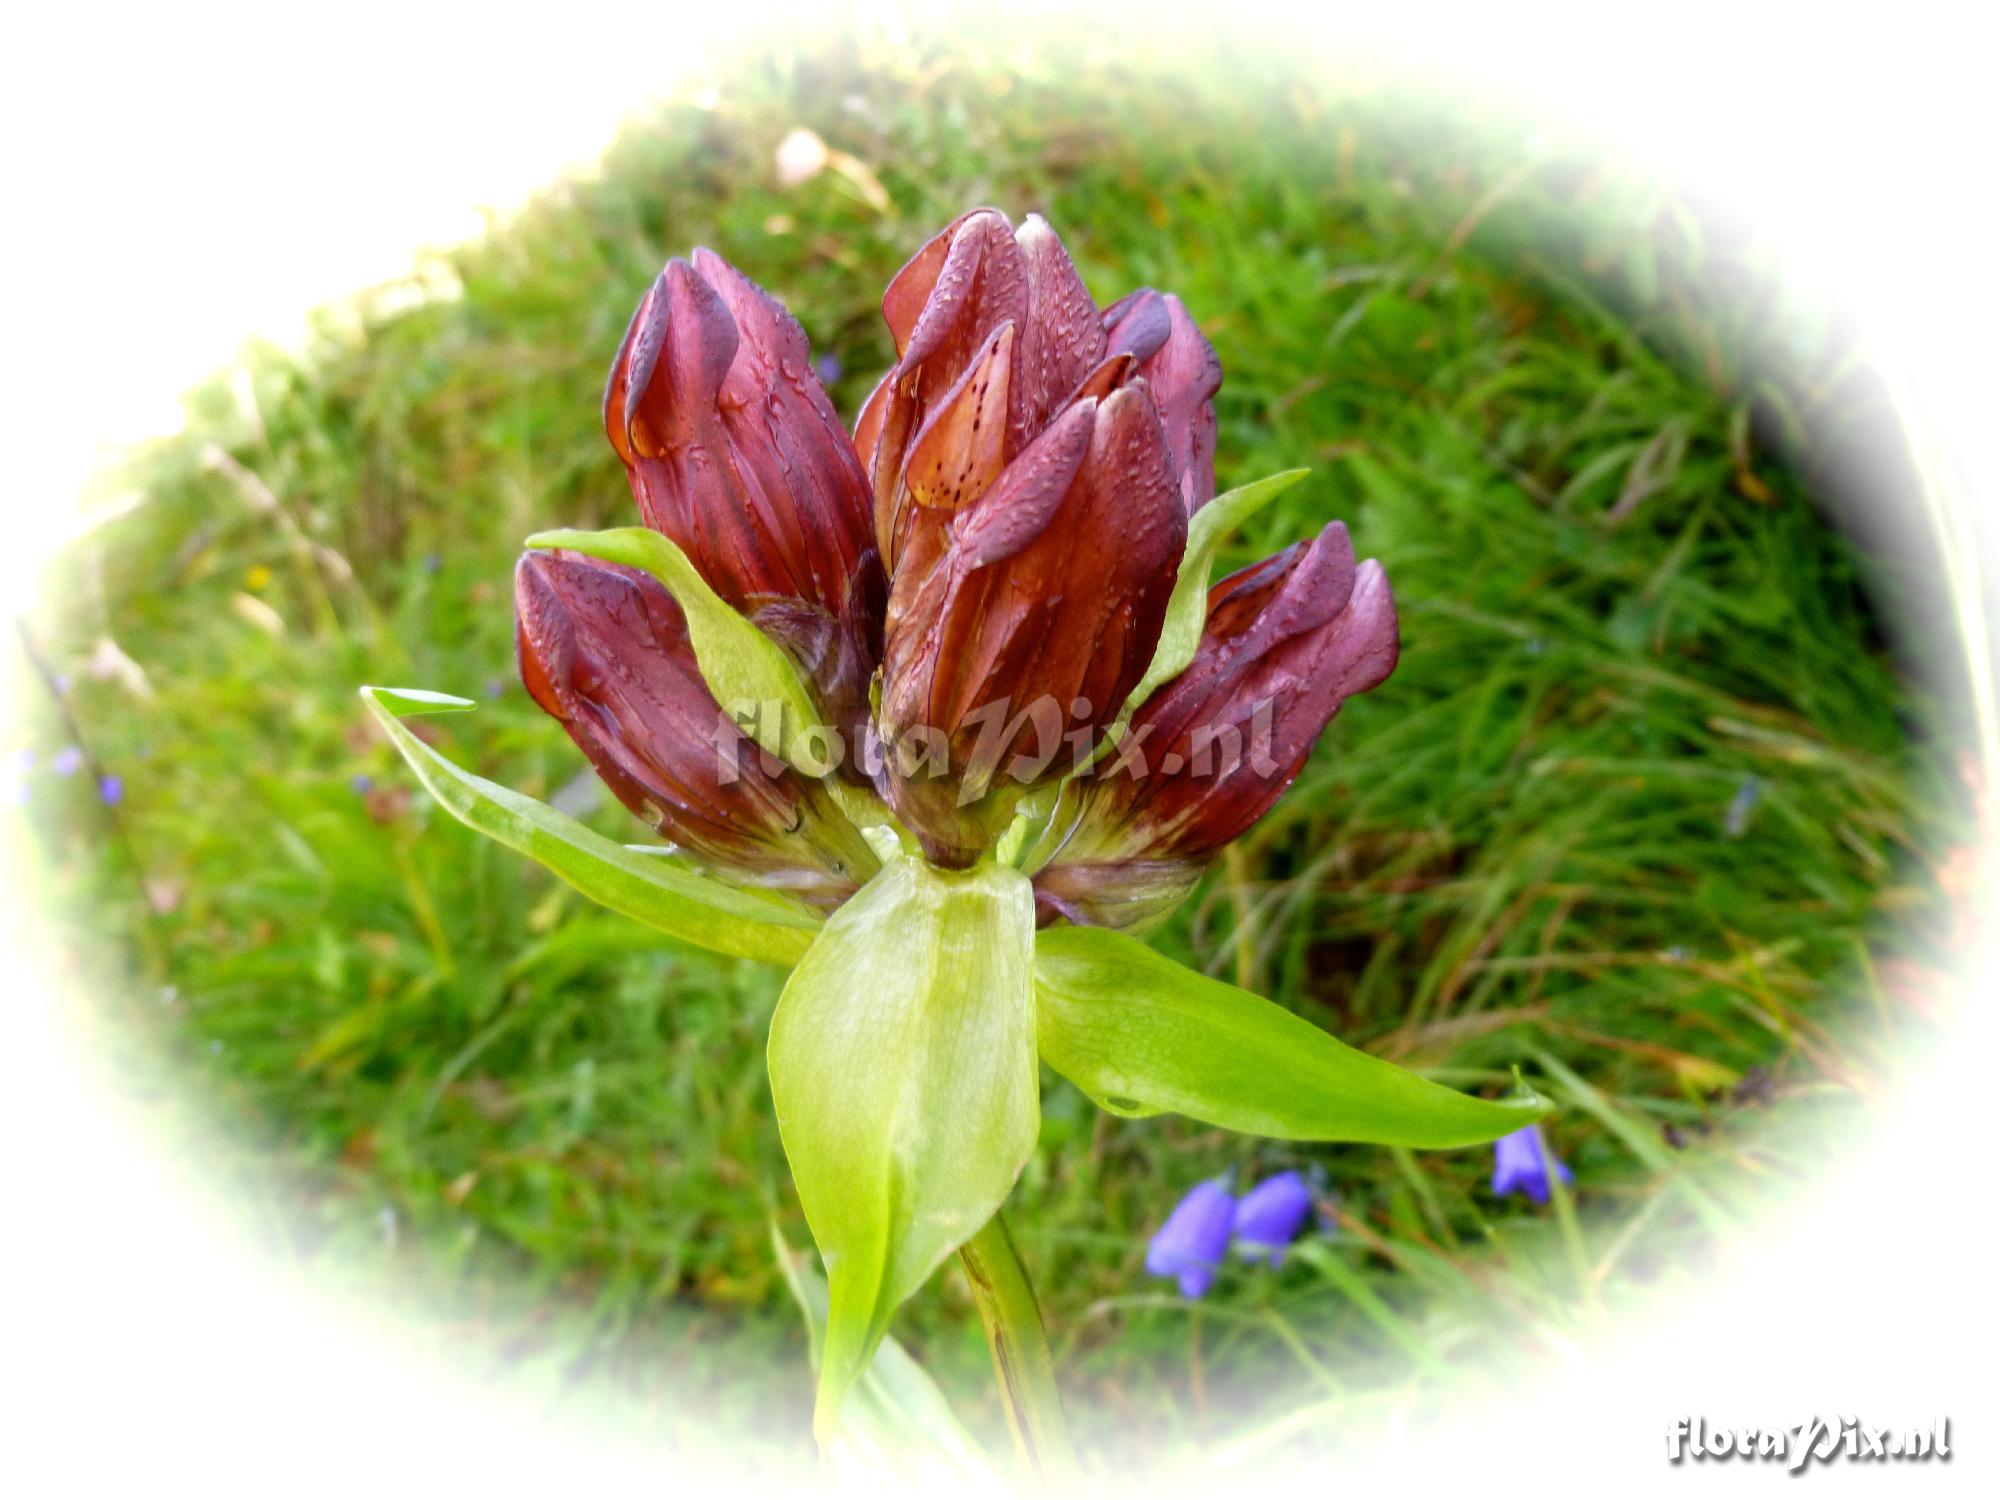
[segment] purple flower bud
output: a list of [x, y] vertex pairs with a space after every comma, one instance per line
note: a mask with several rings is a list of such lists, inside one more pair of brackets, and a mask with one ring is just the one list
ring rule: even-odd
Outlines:
[[366, 773], [358, 773], [350, 779], [349, 786], [356, 795], [365, 795], [373, 790], [374, 784], [372, 777]]
[[1035, 875], [1044, 920], [1059, 916], [1083, 925], [1142, 926], [1179, 902], [1212, 856], [1263, 816], [1298, 775], [1322, 732], [1346, 699], [1382, 683], [1398, 661], [1399, 638], [1393, 598], [1379, 562], [1356, 562], [1344, 525], [1335, 521], [1314, 538], [1225, 579], [1211, 590], [1203, 638], [1188, 668], [1148, 699], [1131, 720], [1132, 750], [1107, 757], [1073, 785], [1081, 802], [1074, 827], [1056, 860]]
[[1550, 1170], [1567, 1186], [1574, 1182], [1572, 1171], [1547, 1148], [1538, 1125], [1529, 1125], [1495, 1141], [1495, 1165], [1491, 1183], [1492, 1190], [1497, 1196], [1520, 1191], [1537, 1204], [1546, 1204], [1550, 1197]]
[[642, 299], [613, 365], [605, 396], [604, 420], [646, 524], [671, 538], [723, 600], [750, 617], [805, 669], [825, 720], [851, 745], [861, 743], [870, 714], [870, 682], [880, 661], [886, 579], [872, 532], [868, 482], [852, 443], [814, 372], [805, 333], [780, 303], [711, 251], [698, 248], [690, 260], [672, 260]]
[[[878, 713], [884, 743], [893, 749], [884, 788], [893, 807], [936, 863], [969, 867], [1005, 828], [1025, 787], [1067, 775], [1071, 753], [1104, 735], [1152, 659], [1186, 539], [1188, 508], [1175, 455], [1196, 441], [1171, 424], [1208, 408], [1197, 372], [1173, 387], [1181, 406], [1163, 410], [1139, 363], [1170, 342], [1170, 308], [1152, 293], [1143, 351], [1125, 336], [1112, 352], [1104, 320], [1057, 235], [1036, 216], [1017, 229], [993, 209], [964, 214], [918, 252], [890, 283], [882, 304], [899, 356], [858, 417], [854, 443], [872, 483], [876, 547], [890, 568]], [[1182, 312], [1174, 359], [1192, 368], [1207, 344]]]
[[813, 371], [823, 385], [832, 385], [838, 382], [844, 373], [844, 366], [838, 357], [826, 352], [813, 361]]
[[1235, 1200], [1222, 1179], [1213, 1179], [1197, 1185], [1179, 1203], [1149, 1243], [1145, 1263], [1148, 1273], [1177, 1279], [1182, 1296], [1195, 1300], [1207, 1294], [1226, 1251], [1234, 1218]]
[[98, 789], [101, 800], [108, 806], [116, 806], [122, 801], [124, 794], [124, 784], [121, 777], [115, 774], [106, 774], [99, 779]]
[[778, 761], [768, 766], [754, 745], [723, 712], [701, 676], [682, 611], [658, 581], [643, 573], [563, 552], [535, 551], [521, 558], [516, 575], [519, 660], [524, 684], [536, 703], [561, 722], [617, 798], [685, 852], [724, 876], [781, 887], [830, 909], [846, 899], [876, 866], [875, 856], [823, 786]]
[[1312, 1213], [1312, 1195], [1299, 1172], [1286, 1170], [1265, 1180], [1240, 1198], [1234, 1210], [1233, 1233], [1240, 1249], [1252, 1260], [1261, 1260], [1274, 1267], [1281, 1262], [1283, 1249], [1297, 1239]]
[[49, 768], [53, 775], [65, 777], [75, 774], [84, 765], [84, 757], [80, 747], [72, 744], [64, 746], [55, 752], [50, 761]]

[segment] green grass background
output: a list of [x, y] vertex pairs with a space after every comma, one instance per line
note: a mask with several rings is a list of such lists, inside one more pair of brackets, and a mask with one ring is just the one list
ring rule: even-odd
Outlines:
[[[1101, 301], [1142, 283], [1179, 291], [1223, 356], [1218, 473], [1223, 486], [1296, 464], [1315, 471], [1231, 545], [1238, 566], [1337, 516], [1388, 569], [1401, 603], [1406, 654], [1391, 683], [1346, 708], [1296, 787], [1154, 941], [1363, 1045], [1463, 1088], [1501, 1089], [1519, 1064], [1564, 1106], [1549, 1135], [1578, 1173], [1576, 1194], [1543, 1211], [1486, 1192], [1490, 1154], [1300, 1147], [1235, 1138], [1179, 1120], [1117, 1121], [1049, 1078], [1042, 1139], [1010, 1214], [1039, 1281], [1085, 1440], [1275, 1447], [1414, 1405], [1443, 1381], [1500, 1382], [1515, 1355], [1562, 1349], [1621, 1309], [1697, 1285], [1709, 1258], [1866, 1109], [1916, 1022], [1875, 983], [1868, 944], [1938, 909], [1925, 858], [1946, 827], [1935, 756], [1911, 748], [1930, 716], [1887, 661], [1880, 604], [1899, 584], [1831, 531], [1814, 503], [1869, 421], [1868, 386], [1838, 325], [1791, 301], [1753, 243], [1654, 181], [1434, 98], [1327, 85], [1248, 59], [1199, 81], [1052, 56], [1023, 74], [925, 45], [852, 47], [748, 70], [729, 90], [639, 123], [593, 178], [560, 184], [488, 236], [323, 316], [305, 354], [263, 348], [191, 400], [190, 429], [123, 475], [147, 500], [60, 559], [35, 639], [69, 693], [32, 707], [40, 750], [77, 735], [128, 791], [108, 812], [77, 782], [31, 786], [55, 919], [131, 1054], [207, 1124], [203, 1148], [280, 1252], [411, 1315], [463, 1359], [661, 1424], [741, 1419], [804, 1452], [809, 1396], [803, 1337], [769, 1253], [768, 1222], [805, 1244], [770, 1112], [761, 1048], [780, 975], [661, 944], [430, 808], [360, 711], [356, 683], [405, 682], [481, 698], [478, 714], [431, 725], [461, 763], [634, 835], [513, 678], [509, 566], [531, 530], [626, 523], [631, 503], [596, 416], [602, 376], [635, 301], [665, 257], [708, 243], [784, 300], [844, 371], [832, 394], [850, 415], [892, 352], [875, 304], [885, 279], [933, 229], [974, 202], [1050, 218]], [[1198, 1313], [1141, 1272], [1144, 1239], [1193, 1182], [1294, 1166], [1318, 1172], [1333, 1229], [1277, 1272], [1234, 1270]], [[969, 1300], [952, 1270], [906, 1308], [896, 1329], [987, 1436], [1000, 1432]], [[771, 153], [804, 124], [862, 165], [782, 188]], [[106, 636], [144, 669], [146, 694], [87, 670]]]

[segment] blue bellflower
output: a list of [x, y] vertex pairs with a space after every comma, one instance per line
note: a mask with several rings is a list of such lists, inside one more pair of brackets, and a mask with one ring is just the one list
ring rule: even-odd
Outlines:
[[1500, 1138], [1494, 1143], [1495, 1165], [1490, 1187], [1497, 1196], [1519, 1191], [1539, 1205], [1549, 1202], [1551, 1170], [1566, 1186], [1574, 1183], [1572, 1171], [1548, 1149], [1538, 1126], [1530, 1125]]
[[1183, 1297], [1202, 1298], [1210, 1288], [1227, 1249], [1235, 1216], [1235, 1201], [1223, 1179], [1213, 1179], [1197, 1185], [1179, 1203], [1149, 1243], [1145, 1264], [1150, 1275], [1176, 1277]]
[[1281, 1261], [1283, 1250], [1299, 1236], [1312, 1212], [1312, 1194], [1299, 1172], [1285, 1171], [1266, 1179], [1240, 1198], [1234, 1209], [1233, 1232], [1240, 1250], [1250, 1259], [1276, 1267]]

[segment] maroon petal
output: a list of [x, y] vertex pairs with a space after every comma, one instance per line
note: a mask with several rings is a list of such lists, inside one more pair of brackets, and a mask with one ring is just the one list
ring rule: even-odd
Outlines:
[[934, 726], [948, 735], [959, 699], [987, 701], [1004, 689], [984, 679], [969, 680], [985, 617], [985, 595], [1004, 578], [990, 566], [1016, 556], [1049, 528], [1065, 501], [1089, 451], [1095, 427], [1096, 403], [1084, 403], [1063, 414], [1008, 468], [958, 527], [918, 530], [895, 575], [886, 628], [881, 718], [891, 741], [912, 726]]
[[678, 543], [722, 598], [763, 625], [806, 668], [830, 720], [845, 734], [858, 734], [867, 718], [867, 685], [880, 655], [880, 618], [887, 590], [872, 531], [867, 483], [846, 434], [813, 372], [805, 335], [783, 307], [716, 255], [699, 249], [692, 263], [672, 261], [643, 300], [613, 366], [606, 394], [606, 423], [646, 522]]
[[930, 409], [907, 449], [887, 530], [890, 541], [888, 556], [892, 569], [899, 567], [912, 527], [923, 527], [932, 532], [978, 500], [1001, 474], [1005, 461], [1016, 324], [1001, 323], [959, 379]]
[[1169, 335], [1159, 349], [1141, 363], [1141, 373], [1153, 387], [1171, 453], [1175, 476], [1190, 515], [1214, 496], [1215, 417], [1212, 402], [1223, 381], [1220, 359], [1177, 298], [1169, 294], [1163, 298], [1169, 318]]
[[1109, 723], [1150, 661], [1186, 535], [1185, 513], [1172, 486], [1162, 432], [1142, 382], [1099, 402], [1078, 402], [1044, 432], [971, 510], [925, 574], [899, 565], [889, 611], [881, 711], [884, 737], [893, 748], [916, 739], [943, 743], [947, 763], [923, 785], [890, 767], [888, 794], [936, 859], [952, 865], [969, 861], [1028, 787], [1063, 774]]
[[1024, 259], [1007, 219], [994, 209], [976, 209], [962, 216], [922, 249], [890, 283], [883, 300], [884, 315], [897, 342], [899, 364], [907, 371], [925, 369], [931, 394], [954, 383], [980, 345], [1002, 321], [1020, 322], [1026, 313], [1027, 275]]
[[1171, 321], [1164, 295], [1150, 288], [1141, 288], [1103, 310], [1103, 323], [1107, 338], [1107, 351], [1112, 354], [1127, 354], [1141, 362], [1151, 358], [1166, 341], [1171, 330]]
[[1004, 472], [1005, 486], [995, 485], [992, 502], [975, 506], [957, 529], [955, 558], [963, 569], [983, 569], [1016, 556], [1053, 524], [1092, 445], [1101, 403], [1093, 399], [1076, 403], [1050, 424]]
[[1026, 268], [1027, 306], [1014, 399], [1016, 447], [1020, 447], [1049, 420], [1089, 372], [1104, 360], [1107, 344], [1101, 316], [1058, 235], [1037, 215], [1029, 215], [1015, 236]]
[[1143, 381], [1120, 388], [1099, 405], [1090, 450], [1061, 512], [1035, 544], [1007, 564], [1019, 574], [1038, 577], [1055, 604], [1056, 631], [1037, 646], [1043, 670], [1088, 705], [1079, 720], [1094, 733], [1110, 723], [1150, 663], [1186, 540], [1185, 517], [1174, 504], [1164, 436], [1155, 406]]
[[[905, 480], [911, 445], [937, 408], [962, 389], [972, 367], [990, 355], [999, 328], [1024, 325], [1028, 304], [1028, 274], [1025, 259], [1006, 218], [990, 208], [962, 215], [918, 252], [891, 282], [882, 303], [900, 359], [870, 397], [856, 425], [855, 442], [869, 480], [876, 538], [886, 558], [894, 552], [909, 502]], [[1005, 355], [1011, 372], [1016, 350]]]
[[701, 677], [679, 608], [661, 585], [644, 573], [569, 553], [531, 552], [521, 559], [516, 571], [517, 635], [522, 680], [537, 703], [560, 722], [622, 803], [693, 857], [723, 873], [792, 889], [821, 904], [836, 904], [873, 868], [873, 858], [820, 785], [765, 757], [726, 717]]
[[689, 441], [701, 411], [712, 408], [737, 348], [739, 334], [721, 299], [682, 260], [669, 263], [641, 302], [623, 342], [607, 386], [605, 413], [607, 430], [622, 458], [655, 457], [669, 444]]
[[1214, 497], [1215, 420], [1212, 399], [1220, 389], [1223, 373], [1219, 358], [1176, 296], [1142, 288], [1104, 311], [1109, 351], [1129, 353], [1139, 362], [1139, 371], [1152, 387], [1171, 451], [1175, 480], [1190, 514]]

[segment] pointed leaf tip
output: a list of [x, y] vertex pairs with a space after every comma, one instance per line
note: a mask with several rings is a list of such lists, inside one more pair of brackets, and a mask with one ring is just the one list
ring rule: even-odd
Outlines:
[[380, 704], [404, 715], [432, 712], [452, 712], [470, 710], [477, 706], [473, 700], [426, 689], [363, 685], [358, 694], [366, 701]]
[[1344, 1141], [1440, 1149], [1485, 1144], [1550, 1114], [1549, 1102], [1529, 1092], [1494, 1101], [1468, 1096], [1349, 1046], [1267, 999], [1196, 973], [1124, 935], [1103, 928], [1051, 927], [1037, 934], [1037, 1040], [1044, 1060], [1106, 1108], [1118, 1113], [1173, 1111], [1231, 1130], [1282, 1139]]
[[587, 897], [651, 927], [701, 947], [741, 957], [790, 964], [807, 951], [820, 922], [810, 909], [778, 893], [736, 888], [659, 858], [636, 854], [544, 803], [465, 771], [419, 738], [398, 716], [398, 706], [412, 712], [461, 711], [475, 707], [468, 701], [424, 690], [365, 688], [361, 691], [374, 716], [427, 790], [456, 820], [536, 860]]

